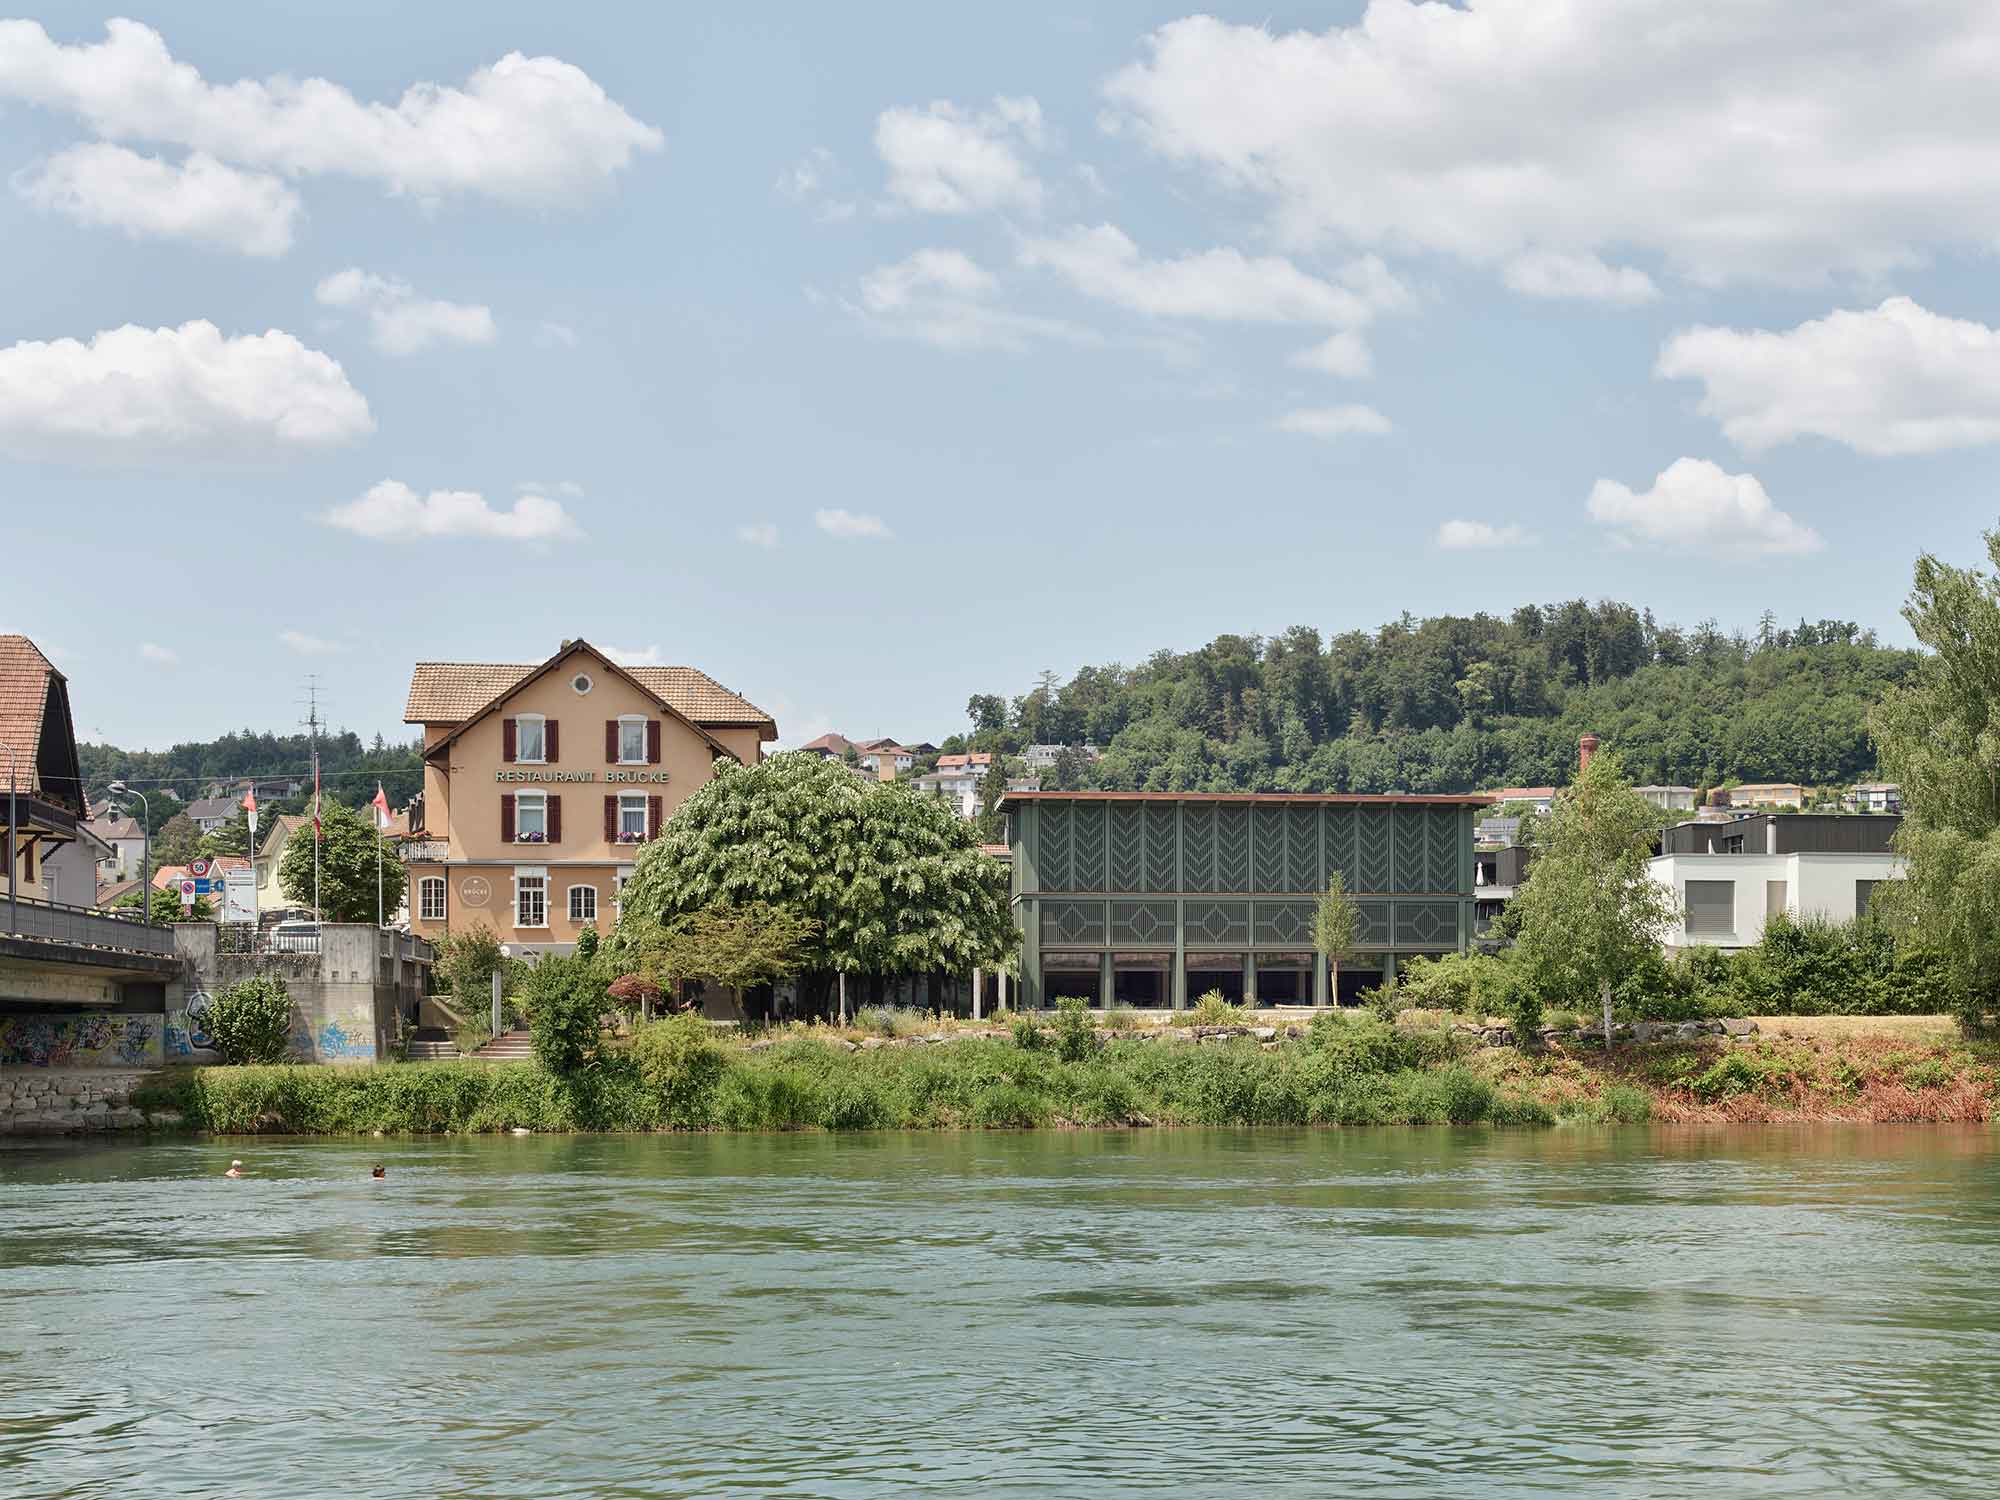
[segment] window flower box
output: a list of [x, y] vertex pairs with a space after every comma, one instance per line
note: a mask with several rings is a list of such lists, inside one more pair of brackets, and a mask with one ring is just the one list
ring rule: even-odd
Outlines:
[[546, 835], [542, 832], [524, 832], [518, 834], [515, 841], [519, 843], [538, 844], [546, 842]]
[[620, 844], [634, 844], [644, 841], [644, 834], [628, 831], [621, 831], [617, 836], [616, 842]]

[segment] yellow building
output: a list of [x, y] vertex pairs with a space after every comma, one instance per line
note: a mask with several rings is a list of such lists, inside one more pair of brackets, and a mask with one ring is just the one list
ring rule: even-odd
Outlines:
[[420, 817], [408, 842], [411, 930], [425, 938], [483, 923], [517, 952], [566, 951], [586, 925], [607, 933], [615, 925], [617, 898], [641, 846], [660, 832], [664, 821], [726, 760], [755, 765], [778, 732], [769, 714], [692, 667], [620, 667], [586, 641], [574, 640], [540, 665], [424, 662], [416, 665], [404, 717], [424, 730], [425, 780]]

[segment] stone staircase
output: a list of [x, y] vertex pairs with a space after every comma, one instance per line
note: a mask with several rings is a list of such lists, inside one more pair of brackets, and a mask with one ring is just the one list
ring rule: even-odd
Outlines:
[[506, 1061], [525, 1061], [532, 1057], [530, 1033], [524, 1029], [514, 1029], [496, 1036], [470, 1055], [477, 1060]]
[[418, 1028], [412, 1035], [407, 1048], [407, 1056], [410, 1061], [445, 1060], [456, 1059], [460, 1054], [451, 1033], [440, 1027], [431, 1026]]

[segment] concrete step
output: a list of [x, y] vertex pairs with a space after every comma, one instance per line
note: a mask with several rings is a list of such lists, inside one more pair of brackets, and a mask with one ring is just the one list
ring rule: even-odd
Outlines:
[[530, 1035], [526, 1030], [513, 1030], [496, 1036], [472, 1054], [474, 1058], [486, 1060], [524, 1060], [532, 1057], [532, 1047]]
[[418, 1038], [408, 1043], [407, 1056], [410, 1061], [456, 1059], [461, 1055], [456, 1045], [451, 1039], [437, 1040]]

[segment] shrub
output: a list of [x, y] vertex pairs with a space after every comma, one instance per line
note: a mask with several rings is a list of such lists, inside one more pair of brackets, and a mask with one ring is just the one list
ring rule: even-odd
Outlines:
[[522, 979], [522, 999], [528, 1011], [534, 1056], [544, 1069], [559, 1078], [575, 1074], [595, 1058], [608, 1002], [605, 983], [588, 958], [548, 954], [536, 962]]
[[854, 1024], [859, 1029], [890, 1038], [912, 1035], [935, 1028], [936, 1020], [930, 1013], [908, 1006], [867, 1006], [856, 1011]]
[[717, 1042], [708, 1024], [696, 1015], [689, 1013], [660, 1019], [638, 1028], [628, 1052], [646, 1086], [655, 1094], [662, 1123], [678, 1128], [699, 1129], [715, 1124], [717, 1089], [730, 1061], [727, 1051]]
[[1652, 1100], [1643, 1090], [1627, 1085], [1614, 1084], [1603, 1088], [1600, 1098], [1605, 1113], [1612, 1122], [1623, 1124], [1646, 1123], [1652, 1116]]
[[1049, 1113], [1046, 1104], [1020, 1083], [1002, 1081], [983, 1091], [973, 1103], [970, 1118], [971, 1123], [983, 1128], [1031, 1128], [1046, 1123]]
[[1032, 1051], [1042, 1047], [1046, 1036], [1037, 1018], [1031, 1013], [1024, 1013], [1015, 1017], [1011, 1024], [1012, 1040], [1017, 1047], [1025, 1051]]
[[1104, 1024], [1107, 1029], [1116, 1030], [1135, 1030], [1140, 1024], [1136, 1011], [1129, 1005], [1113, 1005], [1104, 1013]]
[[1954, 1080], [1954, 1071], [1939, 1059], [1930, 1058], [1908, 1064], [1902, 1068], [1900, 1076], [1905, 1086], [1913, 1090], [1948, 1087]]
[[1076, 997], [1058, 1000], [1057, 1013], [1051, 1031], [1054, 1050], [1058, 1060], [1071, 1063], [1080, 1062], [1094, 1055], [1100, 1045], [1095, 1026], [1086, 1002]]
[[1205, 1027], [1243, 1025], [1248, 1024], [1248, 1012], [1244, 1007], [1227, 1002], [1219, 990], [1211, 990], [1201, 996], [1186, 1017], [1187, 1024]]
[[1381, 985], [1361, 991], [1360, 998], [1371, 1014], [1384, 1023], [1392, 1025], [1405, 1006], [1396, 979], [1390, 979]]
[[279, 1063], [287, 1056], [291, 1033], [292, 1007], [285, 981], [275, 976], [258, 974], [227, 988], [211, 1002], [207, 1025], [215, 1047], [226, 1062], [233, 1064]]
[[1406, 1069], [1415, 1065], [1415, 1046], [1410, 1037], [1371, 1014], [1350, 1017], [1340, 1012], [1322, 1012], [1312, 1019], [1307, 1038], [1309, 1068], [1318, 1076], [1336, 1078]]

